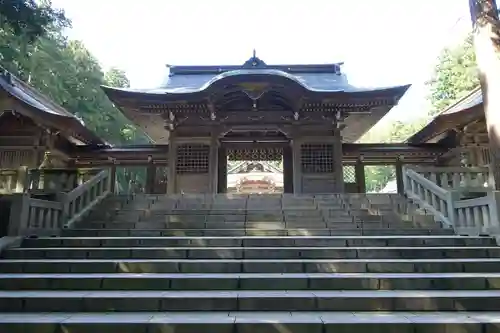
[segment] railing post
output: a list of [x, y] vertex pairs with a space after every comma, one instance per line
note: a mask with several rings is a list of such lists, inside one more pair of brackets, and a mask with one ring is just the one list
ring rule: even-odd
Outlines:
[[110, 193], [114, 194], [116, 189], [116, 161], [117, 160], [113, 159], [113, 163], [111, 167], [110, 166], [109, 177], [109, 183], [108, 188], [110, 192]]
[[17, 236], [22, 234], [24, 230], [28, 227], [29, 219], [29, 202], [30, 198], [29, 194], [21, 193], [14, 193], [9, 196], [11, 201], [8, 231], [8, 236]]
[[404, 179], [402, 162], [400, 157], [398, 157], [395, 164], [396, 181], [397, 185], [397, 191], [399, 195], [404, 194], [405, 190], [405, 186], [403, 178]]
[[58, 227], [61, 228], [66, 224], [70, 217], [69, 214], [69, 205], [68, 196], [65, 192], [61, 192], [57, 194], [57, 201], [61, 203], [62, 209], [60, 219], [58, 222]]
[[406, 192], [408, 191], [409, 187], [409, 185], [407, 177], [407, 168], [406, 166], [402, 166], [401, 169], [402, 176], [403, 188], [403, 192], [402, 194], [406, 196]]
[[17, 176], [16, 189], [16, 193], [23, 193], [27, 191], [28, 181], [27, 182], [28, 168], [25, 166], [21, 166], [17, 171]]
[[457, 226], [457, 222], [456, 224], [457, 219], [455, 207], [455, 203], [460, 197], [460, 193], [456, 191], [448, 191], [447, 194], [447, 200], [446, 198], [447, 206], [447, 217], [452, 227], [456, 230], [461, 226]]
[[500, 191], [492, 191], [487, 195], [491, 197], [489, 201], [490, 211], [490, 220], [489, 222], [490, 224], [487, 229], [482, 231], [497, 237], [500, 237]]

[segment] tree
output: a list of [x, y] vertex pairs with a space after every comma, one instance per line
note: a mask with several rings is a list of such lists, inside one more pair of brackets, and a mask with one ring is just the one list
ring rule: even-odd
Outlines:
[[38, 2], [34, 0], [0, 0], [0, 25], [4, 26], [0, 28], [0, 33], [3, 28], [10, 27], [15, 35], [23, 35], [28, 42], [32, 42], [38, 38], [47, 35], [48, 32], [54, 29], [57, 31], [63, 28], [70, 26], [70, 22], [66, 17], [63, 10], [53, 9], [49, 0]]
[[500, 120], [498, 115], [500, 106], [500, 22], [498, 12], [498, 8], [495, 0], [469, 0], [471, 17], [474, 33], [474, 43], [478, 61], [479, 75], [479, 79], [483, 96], [484, 111], [488, 133], [492, 171], [496, 190], [500, 190]]
[[446, 48], [442, 51], [434, 70], [433, 77], [428, 83], [430, 90], [429, 98], [432, 106], [431, 114], [435, 114], [445, 109], [456, 101], [470, 93], [471, 91], [479, 86], [478, 71], [475, 52], [474, 51], [472, 34], [466, 38], [464, 42], [454, 47]]
[[[87, 50], [81, 41], [67, 41], [60, 31], [56, 30], [31, 42], [25, 34], [18, 35], [12, 30], [0, 30], [0, 65], [29, 83], [53, 100], [84, 121], [87, 127], [107, 141], [113, 144], [125, 144], [144, 143], [148, 142], [146, 136], [135, 128], [109, 100], [100, 87], [103, 84], [111, 85], [123, 84], [128, 81], [123, 71], [116, 69], [106, 75], [103, 72], [96, 58]], [[114, 78], [112, 82], [107, 82], [105, 77]]]
[[108, 86], [122, 88], [129, 88], [130, 86], [130, 82], [126, 75], [125, 71], [115, 67], [111, 67], [106, 73], [104, 79], [106, 85]]

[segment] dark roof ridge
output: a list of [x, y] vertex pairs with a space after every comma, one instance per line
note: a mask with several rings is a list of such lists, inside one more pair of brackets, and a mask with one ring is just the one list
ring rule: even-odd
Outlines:
[[[273, 69], [280, 70], [291, 73], [325, 73], [340, 74], [343, 62], [338, 63], [318, 64], [292, 64], [270, 65], [262, 65], [254, 68], [257, 69]], [[170, 71], [170, 76], [177, 75], [190, 75], [213, 74], [218, 74], [229, 71], [244, 69], [252, 69], [252, 67], [241, 65], [199, 65], [187, 66], [167, 65]]]

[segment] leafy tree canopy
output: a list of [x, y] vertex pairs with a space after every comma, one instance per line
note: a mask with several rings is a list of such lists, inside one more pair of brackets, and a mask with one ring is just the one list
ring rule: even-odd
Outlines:
[[478, 70], [476, 60], [473, 44], [473, 37], [471, 33], [464, 42], [456, 46], [449, 48], [445, 48], [442, 52], [435, 67], [433, 77], [428, 83], [430, 91], [429, 99], [432, 105], [431, 114], [435, 114], [445, 109], [456, 101], [470, 93], [471, 91], [479, 86]]
[[66, 17], [63, 10], [56, 9], [52, 8], [50, 0], [41, 1], [29, 0], [0, 0], [0, 25], [7, 26], [12, 29], [15, 35], [24, 35], [29, 42], [32, 42], [36, 39], [47, 34], [51, 30], [58, 30], [70, 26], [70, 22]]
[[125, 88], [129, 88], [130, 86], [130, 82], [126, 75], [125, 71], [115, 67], [111, 67], [105, 74], [104, 80], [106, 84], [106, 85], [114, 87]]
[[56, 27], [50, 34], [46, 34], [32, 41], [30, 36], [25, 33], [17, 34], [16, 30], [4, 25], [0, 27], [0, 65], [29, 83], [53, 100], [84, 121], [86, 126], [104, 139], [113, 144], [131, 144], [148, 142], [146, 136], [135, 128], [109, 100], [100, 87], [102, 84], [119, 87], [126, 87], [130, 85], [124, 71], [114, 68], [105, 73], [100, 66], [98, 61], [80, 41], [67, 41], [63, 35], [61, 26]]

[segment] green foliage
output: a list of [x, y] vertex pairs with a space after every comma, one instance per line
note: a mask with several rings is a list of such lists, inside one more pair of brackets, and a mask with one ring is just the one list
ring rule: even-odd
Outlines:
[[[426, 125], [429, 119], [425, 117], [408, 123], [399, 121], [386, 124], [382, 124], [375, 126], [373, 130], [370, 131], [359, 141], [365, 143], [399, 143], [403, 142]], [[391, 181], [395, 180], [395, 166], [365, 166], [365, 180], [367, 192], [376, 192], [381, 190]]]
[[[429, 98], [432, 108], [429, 113], [430, 117], [442, 111], [455, 102], [469, 94], [471, 91], [479, 86], [478, 72], [473, 44], [473, 36], [469, 35], [463, 42], [457, 46], [450, 48], [445, 48], [441, 53], [436, 64], [432, 78], [427, 84], [430, 91]], [[376, 131], [371, 131], [363, 138], [362, 142], [378, 142], [389, 143], [402, 142], [426, 125], [429, 119], [423, 118], [411, 123], [394, 122], [384, 128], [380, 128]], [[395, 173], [394, 168], [382, 166], [372, 166], [365, 169], [367, 191], [376, 191], [380, 190], [390, 181], [395, 180]]]
[[86, 126], [107, 141], [113, 144], [123, 144], [146, 143], [147, 139], [144, 134], [138, 131], [109, 100], [100, 87], [103, 84], [120, 87], [129, 87], [129, 82], [123, 71], [113, 68], [107, 73], [103, 72], [97, 60], [85, 47], [81, 41], [67, 41], [60, 32], [42, 37], [32, 42], [24, 35], [16, 35], [14, 30], [6, 28], [0, 30], [0, 65], [29, 83], [53, 100], [84, 121]]
[[433, 78], [428, 83], [430, 90], [429, 98], [432, 105], [431, 114], [436, 114], [466, 95], [479, 86], [478, 70], [476, 60], [473, 44], [473, 37], [472, 34], [467, 37], [465, 41], [459, 45], [451, 48], [445, 48], [442, 52], [435, 67]]
[[[52, 9], [55, 18], [44, 26], [45, 30], [32, 32], [30, 28], [22, 24], [17, 25], [6, 24], [0, 25], [0, 65], [27, 82], [75, 115], [83, 121], [87, 127], [111, 144], [134, 144], [147, 143], [148, 140], [144, 134], [136, 129], [110, 101], [99, 86], [104, 85], [123, 88], [131, 86], [123, 70], [111, 68], [108, 72], [104, 73], [97, 60], [80, 41], [69, 41], [61, 34], [62, 28], [70, 24], [65, 18], [55, 19], [63, 13]], [[118, 190], [127, 191], [130, 183], [143, 184], [145, 179], [145, 168], [118, 168], [117, 175]], [[45, 15], [50, 12], [50, 2], [45, 3]], [[4, 13], [2, 8], [7, 2], [0, 0], [0, 13]]]
[[378, 192], [384, 188], [389, 182], [395, 180], [396, 176], [395, 171], [395, 166], [365, 166], [365, 181], [366, 189], [367, 193], [371, 193]]
[[129, 88], [130, 86], [130, 82], [126, 75], [126, 73], [122, 70], [118, 68], [114, 67], [112, 67], [105, 73], [104, 80], [106, 85], [114, 87], [125, 88]]
[[359, 142], [366, 143], [399, 143], [403, 142], [426, 125], [429, 121], [428, 117], [424, 117], [411, 122], [405, 122], [397, 121], [386, 124], [379, 124], [377, 125], [359, 140]]
[[46, 36], [50, 31], [55, 30], [57, 31], [63, 28], [70, 26], [70, 22], [65, 16], [64, 11], [52, 8], [50, 0], [43, 1], [27, 0], [0, 0], [0, 25], [7, 26], [12, 30], [15, 35], [23, 35], [29, 43], [42, 36]]

